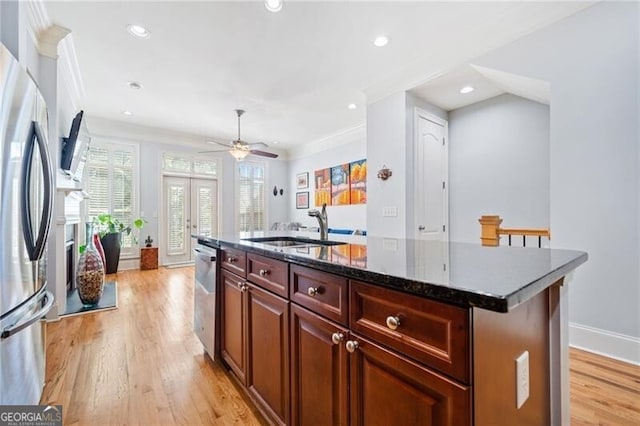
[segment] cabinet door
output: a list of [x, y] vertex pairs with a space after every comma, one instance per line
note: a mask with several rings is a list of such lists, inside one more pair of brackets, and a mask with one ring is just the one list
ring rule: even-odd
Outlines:
[[222, 321], [221, 334], [221, 356], [241, 382], [246, 385], [246, 376], [247, 360], [246, 345], [247, 328], [246, 309], [247, 309], [245, 284], [243, 279], [230, 272], [221, 269], [220, 285], [221, 299], [221, 317]]
[[470, 402], [471, 394], [469, 389], [410, 360], [380, 347], [366, 340], [352, 335], [347, 343], [357, 342], [357, 348], [350, 355], [351, 383], [351, 424], [372, 426], [379, 425], [409, 426], [420, 425], [443, 425], [458, 426], [470, 424]]
[[290, 397], [289, 388], [289, 302], [284, 299], [259, 288], [249, 283], [248, 300], [248, 361], [249, 365], [246, 384], [250, 393], [269, 417], [279, 424], [289, 424]]
[[[305, 309], [291, 304], [291, 344], [292, 380], [291, 399], [293, 404], [292, 411], [292, 424], [305, 426], [326, 425], [348, 425], [348, 359], [344, 344], [348, 335], [347, 330]], [[337, 343], [331, 341], [335, 333]]]

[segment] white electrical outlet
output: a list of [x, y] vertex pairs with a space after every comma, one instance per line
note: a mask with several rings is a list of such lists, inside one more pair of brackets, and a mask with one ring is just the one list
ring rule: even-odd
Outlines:
[[397, 207], [393, 206], [385, 206], [384, 208], [383, 206], [383, 211], [382, 213], [383, 217], [397, 217], [398, 213], [398, 211]]
[[516, 360], [516, 405], [517, 409], [521, 408], [528, 398], [530, 393], [529, 368], [529, 355], [528, 351], [524, 351]]

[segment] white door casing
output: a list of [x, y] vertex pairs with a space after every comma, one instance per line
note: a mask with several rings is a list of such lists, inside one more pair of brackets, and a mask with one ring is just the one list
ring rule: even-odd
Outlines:
[[448, 123], [444, 120], [416, 107], [414, 118], [414, 189], [415, 215], [414, 232], [417, 239], [448, 241], [448, 143], [447, 139]]

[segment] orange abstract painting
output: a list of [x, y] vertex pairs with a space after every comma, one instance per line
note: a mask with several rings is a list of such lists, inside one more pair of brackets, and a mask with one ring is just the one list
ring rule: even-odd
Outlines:
[[367, 164], [366, 159], [361, 160], [350, 163], [350, 204], [366, 204], [367, 198], [367, 190], [366, 186], [367, 174]]
[[324, 204], [331, 205], [331, 188], [330, 169], [326, 168], [328, 169], [316, 170], [314, 175], [315, 185], [315, 206], [318, 207], [322, 206]]
[[349, 182], [350, 184], [349, 173], [350, 169], [348, 163], [337, 166], [331, 168], [331, 187], [332, 205], [346, 205], [350, 204], [350, 199]]

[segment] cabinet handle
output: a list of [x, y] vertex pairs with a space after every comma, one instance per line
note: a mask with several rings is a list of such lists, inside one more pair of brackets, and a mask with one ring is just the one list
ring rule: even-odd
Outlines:
[[350, 353], [354, 353], [357, 348], [359, 347], [359, 343], [356, 341], [347, 341], [345, 345], [346, 346], [346, 350]]
[[269, 270], [261, 269], [259, 271], [259, 275], [263, 277], [267, 276], [270, 272]]
[[396, 330], [401, 324], [400, 317], [398, 316], [388, 316], [386, 320], [386, 324], [388, 328], [392, 330]]
[[247, 286], [246, 282], [239, 282], [237, 285], [240, 291], [245, 292], [248, 288], [248, 284]]
[[421, 226], [418, 226], [418, 229], [419, 231], [423, 231], [427, 228], [423, 225], [419, 225]]
[[311, 297], [315, 297], [319, 292], [320, 288], [318, 287], [309, 287], [307, 291], [307, 294]]
[[228, 263], [234, 263], [236, 260], [236, 258], [232, 256], [229, 256], [227, 259]]
[[332, 342], [337, 345], [337, 344], [341, 343], [344, 339], [344, 333], [338, 332], [332, 334]]

